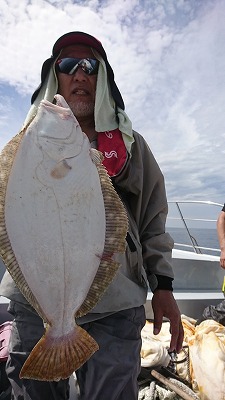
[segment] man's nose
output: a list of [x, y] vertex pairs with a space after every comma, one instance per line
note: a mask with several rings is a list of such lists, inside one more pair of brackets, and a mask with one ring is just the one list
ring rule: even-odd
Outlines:
[[87, 79], [87, 75], [82, 69], [79, 65], [76, 71], [73, 75], [73, 79], [76, 80], [86, 81]]

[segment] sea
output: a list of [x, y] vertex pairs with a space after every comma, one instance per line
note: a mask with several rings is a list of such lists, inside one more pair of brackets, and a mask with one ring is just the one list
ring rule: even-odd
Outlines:
[[[219, 244], [216, 229], [192, 228], [188, 231], [183, 228], [179, 228], [171, 227], [167, 226], [166, 229], [173, 239], [175, 243], [175, 247], [181, 250], [193, 251], [192, 248], [192, 243], [194, 243], [200, 248], [203, 253], [214, 255], [220, 255]], [[208, 249], [213, 249], [212, 251]], [[185, 246], [180, 245], [184, 244]]]
[[[221, 204], [209, 201], [170, 201], [168, 204], [168, 212], [166, 224], [167, 231], [170, 233], [176, 243], [184, 243], [186, 246], [182, 248], [178, 246], [174, 248], [193, 251], [193, 248], [186, 247], [187, 245], [191, 246], [192, 242], [195, 243], [202, 248], [202, 253], [217, 255], [220, 255], [219, 246], [216, 227], [217, 227], [217, 219], [222, 207]], [[217, 249], [217, 251], [211, 252], [207, 248]]]

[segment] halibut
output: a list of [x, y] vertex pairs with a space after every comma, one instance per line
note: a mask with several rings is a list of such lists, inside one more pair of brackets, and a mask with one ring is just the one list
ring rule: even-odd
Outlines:
[[102, 163], [103, 157], [102, 153], [90, 147], [89, 139], [82, 131], [78, 122], [62, 96], [55, 95], [56, 105], [45, 100], [41, 101], [37, 114], [29, 126], [13, 138], [5, 147], [0, 155], [0, 252], [3, 262], [22, 293], [44, 321], [46, 332], [31, 352], [20, 373], [20, 378], [54, 381], [67, 378], [90, 358], [99, 347], [95, 340], [84, 330], [76, 324], [75, 317], [80, 317], [91, 311], [101, 298], [116, 274], [119, 264], [113, 260], [114, 253], [125, 251], [128, 222], [125, 209]]
[[190, 355], [190, 359], [198, 389], [200, 400], [225, 400], [225, 327], [217, 322], [211, 319], [202, 321], [199, 325], [196, 326], [194, 335], [190, 337], [188, 342]]

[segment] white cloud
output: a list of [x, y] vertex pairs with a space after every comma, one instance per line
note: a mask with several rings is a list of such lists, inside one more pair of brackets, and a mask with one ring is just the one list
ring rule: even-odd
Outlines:
[[68, 1], [2, 0], [0, 13], [1, 33], [0, 51], [2, 56], [0, 67], [0, 83], [14, 87], [18, 92], [16, 100], [8, 97], [6, 111], [4, 112], [2, 97], [6, 95], [5, 90], [0, 96], [0, 126], [9, 130], [9, 135], [0, 134], [0, 148], [9, 139], [18, 120], [18, 129], [27, 110], [20, 110], [20, 94], [26, 95], [23, 105], [28, 105], [28, 98], [40, 82], [40, 71], [43, 61], [50, 56], [53, 44], [61, 34], [74, 30], [82, 30], [94, 35], [102, 41], [114, 70], [117, 83], [124, 97], [127, 112], [133, 122], [134, 128], [142, 134], [150, 145], [165, 175], [168, 195], [181, 194], [186, 197], [192, 194], [199, 197], [218, 196], [220, 203], [224, 197], [223, 180], [223, 171], [225, 124], [224, 110], [225, 94], [224, 72], [225, 68], [224, 42], [225, 38], [225, 26], [224, 22], [225, 4], [223, 0], [170, 0], [130, 0], [118, 1], [110, 0]]

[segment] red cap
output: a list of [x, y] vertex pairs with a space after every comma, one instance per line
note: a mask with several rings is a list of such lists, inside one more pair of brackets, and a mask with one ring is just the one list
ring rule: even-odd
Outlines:
[[94, 37], [88, 34], [83, 32], [76, 31], [74, 32], [70, 32], [65, 34], [58, 39], [54, 45], [53, 48], [52, 52], [53, 56], [57, 56], [61, 49], [74, 44], [81, 44], [89, 46], [97, 50], [103, 58], [105, 61], [106, 57], [106, 54], [104, 49], [100, 41]]

